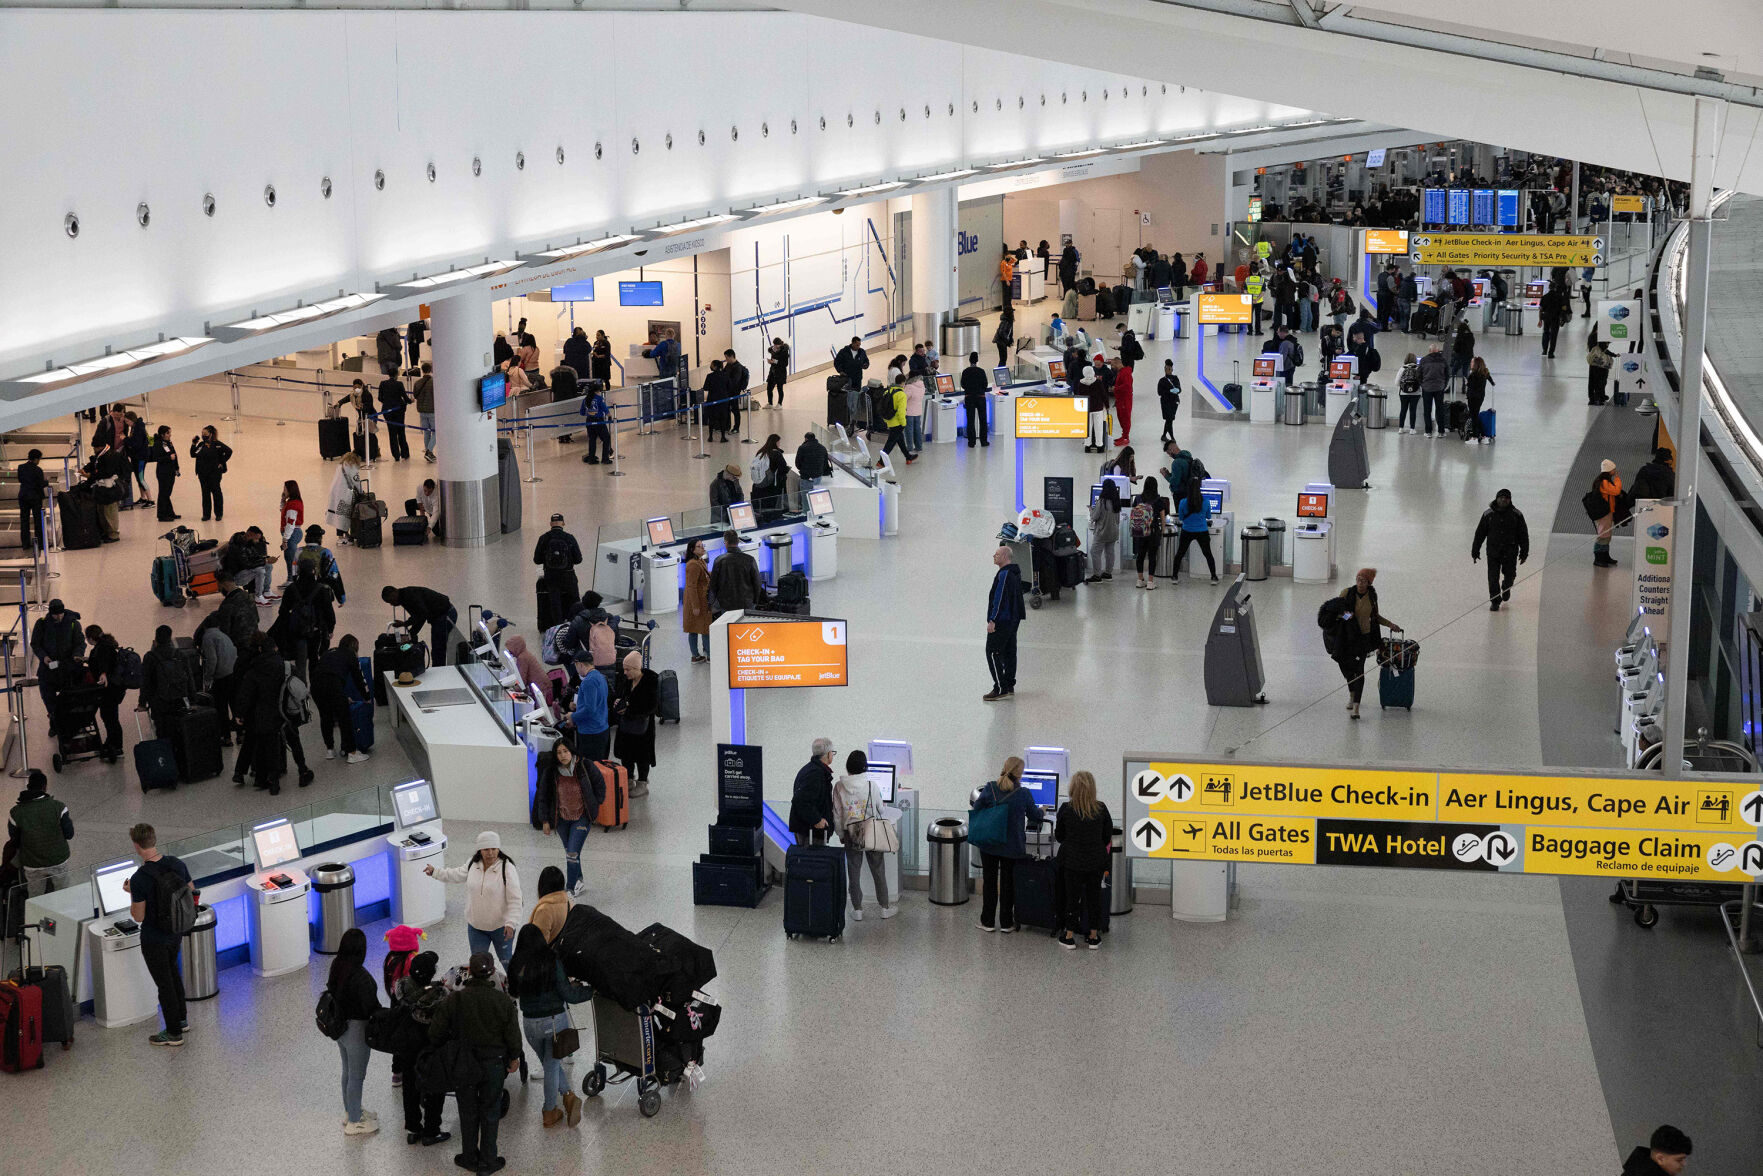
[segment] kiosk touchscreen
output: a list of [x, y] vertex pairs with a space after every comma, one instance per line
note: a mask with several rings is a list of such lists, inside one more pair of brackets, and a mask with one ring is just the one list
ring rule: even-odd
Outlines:
[[728, 508], [729, 518], [729, 526], [736, 531], [745, 531], [754, 529], [756, 524], [754, 508], [750, 502], [739, 502], [730, 504]]
[[1278, 362], [1276, 357], [1257, 357], [1252, 362], [1252, 373], [1254, 377], [1272, 379], [1278, 375]]
[[808, 491], [808, 512], [818, 518], [831, 517], [834, 512], [834, 507], [831, 490], [824, 488], [818, 488]]
[[92, 872], [92, 880], [100, 917], [128, 913], [132, 902], [131, 896], [124, 887], [139, 867], [139, 863], [130, 859], [97, 867]]
[[253, 827], [252, 832], [253, 851], [260, 871], [300, 859], [301, 855], [293, 826], [286, 818], [278, 818]]
[[953, 374], [938, 374], [935, 378], [937, 394], [952, 395], [955, 391], [955, 380]]
[[396, 823], [399, 829], [409, 829], [439, 819], [438, 808], [432, 784], [426, 780], [415, 780], [392, 788], [391, 792]]
[[868, 765], [868, 778], [875, 784], [882, 803], [890, 805], [895, 803], [897, 773], [895, 764], [871, 760]]
[[1051, 379], [1056, 382], [1066, 380], [1065, 366], [1063, 360], [1049, 360], [1046, 365]]
[[[999, 365], [993, 368], [994, 386], [1000, 389], [1007, 388], [1011, 382], [1010, 369], [1006, 366]], [[1061, 378], [1057, 373], [1054, 378]]]
[[1319, 519], [1328, 517], [1328, 496], [1320, 493], [1300, 493], [1298, 497], [1296, 514], [1298, 518], [1315, 518]]
[[1224, 492], [1220, 489], [1210, 489], [1202, 487], [1202, 497], [1207, 505], [1209, 514], [1214, 515], [1222, 513], [1224, 506]]
[[1036, 804], [1048, 808], [1055, 808], [1057, 804], [1059, 776], [1056, 772], [1024, 771], [1021, 780], [1021, 787], [1030, 792]]
[[647, 519], [645, 523], [648, 542], [650, 546], [660, 547], [670, 545], [675, 541], [671, 516], [662, 516], [655, 518]]
[[1175, 302], [1172, 287], [1168, 286], [1157, 287], [1156, 294], [1157, 303], [1161, 306], [1173, 306]]
[[1345, 360], [1335, 359], [1330, 361], [1329, 370], [1329, 376], [1332, 381], [1349, 381], [1354, 378], [1355, 363], [1350, 359]]

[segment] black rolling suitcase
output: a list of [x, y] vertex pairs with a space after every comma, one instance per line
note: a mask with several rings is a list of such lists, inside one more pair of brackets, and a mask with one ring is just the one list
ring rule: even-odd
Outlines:
[[138, 740], [132, 751], [134, 763], [143, 793], [156, 789], [176, 789], [180, 774], [174, 742], [168, 738], [146, 739], [137, 713]]
[[562, 623], [563, 619], [562, 596], [556, 590], [547, 586], [545, 579], [542, 577], [537, 580], [535, 587], [536, 599], [537, 627], [542, 633]]
[[363, 461], [378, 461], [380, 456], [377, 431], [366, 433], [364, 443], [364, 434], [358, 430], [354, 435], [353, 442], [353, 448], [357, 458]]
[[1055, 858], [1026, 858], [1017, 860], [1014, 866], [1015, 919], [1018, 924], [1055, 930], [1060, 925], [1062, 890], [1058, 883], [1058, 869]]
[[849, 431], [851, 426], [848, 395], [844, 376], [835, 375], [827, 377], [826, 422], [829, 429], [835, 424], [843, 426]]
[[657, 722], [680, 722], [679, 684], [676, 672], [671, 669], [663, 669], [658, 676], [656, 715]]
[[843, 935], [847, 902], [845, 855], [841, 847], [797, 844], [787, 852], [784, 911], [784, 929], [788, 937], [803, 936], [836, 940]]
[[1133, 300], [1133, 292], [1130, 286], [1122, 284], [1113, 287], [1113, 299], [1115, 315], [1125, 315]]
[[189, 783], [199, 782], [219, 776], [223, 770], [222, 729], [217, 711], [211, 707], [194, 706], [175, 717], [172, 739], [173, 751], [181, 779]]
[[318, 438], [321, 457], [325, 460], [334, 460], [349, 452], [351, 447], [348, 422], [340, 417], [328, 417], [318, 421]]
[[382, 633], [375, 640], [373, 655], [373, 672], [371, 678], [376, 701], [381, 706], [389, 704], [383, 675], [388, 672], [394, 675], [406, 670], [417, 676], [428, 668], [428, 652], [426, 644], [397, 633]]
[[60, 520], [63, 550], [77, 550], [98, 547], [103, 542], [97, 503], [90, 489], [81, 485], [71, 488], [56, 499], [57, 512]]
[[1115, 313], [1113, 290], [1106, 288], [1100, 288], [1095, 295], [1095, 314], [1098, 319], [1108, 319], [1113, 317]]
[[392, 526], [393, 546], [422, 545], [426, 544], [428, 537], [428, 524], [424, 518], [413, 516], [405, 516], [393, 521]]

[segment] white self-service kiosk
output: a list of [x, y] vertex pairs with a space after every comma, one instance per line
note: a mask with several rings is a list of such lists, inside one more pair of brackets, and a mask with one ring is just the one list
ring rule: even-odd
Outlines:
[[1340, 416], [1355, 396], [1358, 382], [1358, 357], [1348, 353], [1341, 353], [1332, 358], [1329, 364], [1328, 379], [1325, 386], [1327, 411], [1326, 422], [1332, 424], [1339, 420]]
[[[1234, 512], [1228, 508], [1230, 497], [1230, 483], [1228, 479], [1208, 478], [1201, 481], [1201, 493], [1209, 509], [1209, 542], [1221, 577], [1227, 576], [1235, 561], [1234, 539], [1235, 535]], [[1207, 573], [1204, 554], [1196, 546], [1189, 546], [1185, 565], [1178, 573], [1195, 576]]]
[[1333, 581], [1335, 574], [1335, 538], [1332, 516], [1332, 486], [1328, 483], [1308, 483], [1298, 497], [1296, 516], [1298, 524], [1291, 532], [1293, 543], [1293, 578], [1295, 582], [1322, 583]]
[[141, 929], [130, 916], [132, 898], [124, 888], [141, 864], [132, 858], [102, 864], [91, 871], [92, 888], [99, 915], [85, 927], [87, 956], [90, 966], [95, 1019], [103, 1028], [118, 1028], [151, 1020], [157, 1014], [157, 990], [141, 954]]
[[815, 487], [807, 491], [807, 512], [810, 520], [805, 528], [807, 540], [806, 572], [811, 582], [835, 578], [838, 570], [838, 544], [839, 526], [835, 519], [832, 493], [829, 488]]
[[305, 872], [287, 865], [303, 856], [292, 824], [283, 816], [251, 827], [251, 843], [258, 871], [245, 880], [251, 894], [248, 906], [249, 940], [252, 971], [259, 976], [273, 977], [305, 968], [310, 958], [309, 879]]
[[432, 784], [419, 778], [394, 787], [390, 792], [396, 831], [387, 837], [390, 860], [392, 917], [395, 922], [416, 927], [425, 927], [441, 921], [445, 913], [445, 889], [442, 883], [424, 873], [425, 866], [441, 865], [447, 842], [441, 828], [438, 804]]
[[652, 615], [675, 613], [679, 606], [679, 556], [672, 548], [674, 535], [671, 516], [661, 516], [645, 520], [645, 542], [638, 558], [638, 580], [637, 591], [646, 611]]

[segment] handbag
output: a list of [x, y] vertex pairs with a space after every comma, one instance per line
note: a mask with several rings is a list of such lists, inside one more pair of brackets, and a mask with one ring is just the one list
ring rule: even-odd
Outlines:
[[1009, 805], [996, 804], [986, 808], [974, 808], [969, 810], [968, 839], [970, 843], [983, 850], [995, 850], [1004, 848], [1008, 842], [1009, 818]]
[[648, 728], [648, 718], [644, 716], [632, 716], [627, 714], [620, 717], [618, 721], [618, 733], [622, 735], [639, 736], [645, 734]]
[[580, 1035], [577, 1029], [572, 1025], [564, 1029], [556, 1031], [551, 1037], [551, 1056], [555, 1059], [561, 1060], [574, 1054], [580, 1046]]

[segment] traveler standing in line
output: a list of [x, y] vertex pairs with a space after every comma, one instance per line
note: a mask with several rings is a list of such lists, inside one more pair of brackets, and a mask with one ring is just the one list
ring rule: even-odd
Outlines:
[[419, 586], [396, 588], [388, 585], [382, 588], [381, 600], [395, 608], [402, 607], [406, 613], [409, 629], [413, 640], [427, 625], [432, 664], [438, 666], [447, 664], [448, 635], [457, 623], [458, 613], [448, 597], [432, 589]]
[[[258, 633], [252, 643], [249, 664], [237, 673], [240, 679], [235, 697], [235, 708], [244, 725], [244, 745], [233, 774], [234, 786], [244, 786], [246, 766], [252, 770], [256, 788], [267, 790], [272, 797], [280, 794], [280, 779], [286, 773], [285, 720], [282, 708], [283, 689], [289, 670], [269, 633]], [[301, 776], [309, 781], [303, 768]]]
[[519, 343], [516, 353], [518, 363], [526, 378], [529, 387], [536, 388], [545, 386], [540, 371], [540, 357], [535, 337], [531, 333], [524, 330], [524, 320], [522, 320], [522, 328], [519, 333]]
[[1160, 440], [1167, 442], [1173, 440], [1173, 422], [1178, 412], [1182, 388], [1179, 378], [1174, 371], [1172, 359], [1165, 359], [1163, 373], [1156, 385], [1163, 424]]
[[1211, 509], [1198, 480], [1192, 480], [1188, 492], [1177, 501], [1177, 513], [1180, 523], [1180, 531], [1174, 558], [1174, 572], [1171, 584], [1179, 583], [1182, 563], [1190, 544], [1197, 544], [1205, 558], [1209, 570], [1211, 584], [1220, 583], [1210, 541], [1210, 527]]
[[796, 451], [794, 460], [801, 490], [804, 494], [813, 489], [824, 479], [830, 479], [832, 472], [830, 457], [825, 447], [812, 431], [808, 431]]
[[978, 924], [983, 931], [1011, 933], [1019, 929], [1015, 916], [1014, 867], [1017, 860], [1026, 857], [1026, 829], [1040, 829], [1043, 817], [1031, 794], [1020, 786], [1025, 763], [1020, 757], [1012, 756], [1005, 760], [998, 778], [982, 787], [972, 806], [981, 810], [999, 806], [1006, 806], [1004, 840], [980, 849], [982, 869], [982, 910]]
[[766, 382], [766, 407], [770, 410], [773, 406], [773, 395], [774, 389], [776, 394], [776, 407], [781, 408], [783, 404], [785, 387], [788, 377], [790, 354], [790, 348], [782, 339], [774, 338], [768, 351], [768, 364]]
[[580, 1098], [571, 1091], [573, 1064], [570, 1058], [558, 1059], [552, 1052], [554, 1034], [572, 1027], [566, 1005], [591, 1001], [594, 992], [590, 986], [576, 984], [567, 975], [560, 960], [539, 926], [529, 923], [521, 928], [508, 970], [508, 994], [517, 1000], [526, 1041], [534, 1050], [542, 1070], [544, 1095], [542, 1122], [547, 1129], [566, 1119], [571, 1128], [580, 1122]]
[[554, 943], [563, 929], [572, 905], [566, 887], [565, 872], [552, 864], [541, 868], [537, 886], [539, 897], [528, 917], [528, 924], [539, 927], [547, 943]]
[[1093, 950], [1100, 947], [1099, 931], [1102, 915], [1102, 880], [1109, 870], [1113, 823], [1108, 808], [1097, 799], [1094, 774], [1081, 770], [1072, 775], [1069, 799], [1059, 807], [1055, 820], [1055, 840], [1058, 846], [1057, 863], [1063, 877], [1066, 908], [1062, 922], [1061, 946], [1069, 950], [1078, 947], [1073, 933], [1081, 928], [1086, 934], [1086, 946]]
[[966, 443], [968, 448], [972, 449], [977, 441], [989, 448], [989, 426], [987, 401], [990, 385], [987, 374], [979, 365], [979, 352], [970, 352], [968, 365], [960, 374], [960, 384], [963, 395], [963, 407], [966, 420]]
[[395, 373], [380, 383], [378, 394], [380, 413], [387, 426], [389, 451], [393, 462], [408, 460], [410, 456], [405, 427], [405, 413], [411, 397], [401, 379]]
[[1019, 626], [1024, 618], [1024, 588], [1020, 571], [1007, 548], [1001, 545], [993, 550], [992, 561], [997, 569], [988, 594], [985, 649], [987, 663], [992, 679], [992, 690], [982, 700], [995, 701], [1012, 697], [1015, 692], [1017, 664], [1017, 638]]
[[1107, 478], [1102, 484], [1097, 500], [1090, 506], [1089, 523], [1090, 551], [1092, 555], [1091, 575], [1086, 582], [1092, 584], [1111, 580], [1118, 556], [1121, 506], [1119, 498], [1119, 483]]
[[1638, 500], [1642, 499], [1659, 500], [1672, 498], [1675, 493], [1675, 473], [1673, 463], [1673, 451], [1665, 446], [1654, 450], [1652, 459], [1638, 469], [1631, 483], [1631, 498]]
[[609, 339], [603, 330], [596, 330], [592, 351], [592, 377], [606, 387], [611, 387], [612, 352]]
[[[537, 758], [534, 796], [532, 804], [532, 822], [545, 834], [555, 833], [563, 844], [565, 855], [564, 884], [571, 894], [579, 897], [583, 890], [581, 856], [594, 816], [605, 796], [605, 785], [599, 770], [577, 755], [571, 741], [560, 738], [551, 749]], [[546, 894], [542, 872], [540, 882], [541, 899]]]
[[518, 1010], [514, 1001], [494, 985], [495, 961], [487, 951], [476, 951], [469, 960], [468, 977], [461, 988], [441, 1002], [430, 1025], [430, 1043], [436, 1046], [455, 1039], [467, 1047], [478, 1076], [457, 1090], [463, 1151], [455, 1156], [455, 1166], [486, 1175], [506, 1168], [506, 1160], [496, 1153], [503, 1079], [519, 1067], [522, 1052]]
[[[1061, 256], [1058, 266], [1058, 275], [1062, 291], [1069, 293], [1074, 293], [1078, 278], [1079, 254], [1074, 244], [1065, 244], [1062, 249]], [[1075, 310], [1067, 310], [1067, 317], [1075, 317]]]
[[393, 376], [398, 371], [403, 359], [404, 349], [402, 337], [396, 327], [386, 327], [376, 334], [376, 360], [383, 376]]
[[413, 398], [423, 438], [424, 459], [430, 463], [437, 461], [434, 449], [436, 433], [435, 420], [433, 364], [429, 361], [423, 361], [420, 368], [421, 374], [416, 381], [413, 391]]
[[670, 329], [662, 328], [659, 337], [651, 345], [646, 355], [655, 362], [658, 378], [667, 378], [675, 374], [675, 357], [672, 333]]
[[904, 389], [905, 403], [905, 435], [909, 452], [915, 457], [922, 452], [924, 445], [924, 418], [927, 395], [930, 390], [931, 378], [928, 373], [908, 379]]
[[138, 491], [136, 506], [154, 505], [154, 501], [148, 494], [148, 488], [145, 479], [145, 469], [149, 454], [149, 442], [145, 423], [139, 415], [131, 411], [124, 413], [129, 428], [122, 448], [129, 462]]
[[123, 748], [123, 736], [119, 716], [119, 707], [128, 689], [121, 683], [121, 648], [116, 638], [95, 624], [86, 626], [85, 633], [88, 642], [87, 673], [93, 681], [102, 687], [98, 712], [105, 733], [100, 758], [108, 764], [120, 759]]
[[1434, 437], [1435, 418], [1439, 437], [1443, 437], [1448, 426], [1444, 402], [1450, 379], [1449, 363], [1443, 353], [1443, 344], [1435, 342], [1429, 345], [1427, 354], [1419, 362], [1417, 368], [1423, 400], [1423, 413], [1426, 434], [1430, 440]]
[[26, 784], [8, 815], [7, 839], [16, 849], [16, 864], [22, 872], [27, 892], [31, 897], [48, 893], [65, 885], [68, 879], [67, 864], [71, 856], [70, 841], [75, 837], [75, 829], [67, 806], [48, 793], [48, 779], [40, 770], [32, 769], [27, 772]]
[[1189, 283], [1189, 277], [1187, 264], [1181, 253], [1173, 253], [1170, 258], [1170, 272], [1169, 281], [1174, 299], [1178, 303], [1184, 300], [1186, 287]]
[[1606, 510], [1596, 521], [1597, 535], [1593, 550], [1595, 567], [1616, 567], [1619, 562], [1610, 556], [1610, 542], [1616, 523], [1626, 520], [1621, 480], [1613, 461], [1605, 458], [1601, 463], [1600, 470], [1591, 488], [1604, 499]]
[[848, 422], [854, 431], [860, 420], [859, 405], [865, 377], [863, 373], [870, 367], [870, 359], [858, 336], [853, 336], [848, 344], [836, 353], [833, 360], [833, 368], [845, 378], [848, 402]]
[[1045, 238], [1039, 242], [1034, 255], [1040, 260], [1043, 280], [1050, 278], [1051, 262], [1051, 253], [1050, 244]]
[[519, 875], [512, 859], [501, 853], [499, 834], [486, 830], [477, 835], [475, 853], [466, 864], [454, 867], [425, 867], [425, 873], [443, 883], [463, 884], [467, 894], [466, 917], [468, 942], [473, 953], [492, 951], [506, 964], [511, 954], [515, 930], [521, 921], [522, 899]]
[[885, 851], [866, 848], [862, 834], [867, 822], [885, 819], [882, 814], [882, 800], [875, 784], [868, 776], [868, 761], [864, 751], [854, 750], [847, 756], [845, 773], [838, 779], [833, 788], [833, 802], [846, 860], [849, 896], [854, 920], [863, 921], [862, 869], [866, 861], [875, 885], [876, 898], [883, 921], [897, 915], [897, 906], [893, 903], [887, 886]]
[[130, 468], [127, 456], [119, 449], [107, 448], [95, 456], [86, 466], [84, 471], [92, 490], [92, 497], [98, 508], [102, 543], [112, 543], [120, 540], [119, 519], [120, 505], [130, 491]]
[[1466, 391], [1468, 403], [1467, 423], [1469, 435], [1464, 443], [1486, 444], [1488, 440], [1479, 419], [1486, 396], [1487, 388], [1495, 384], [1483, 358], [1476, 355], [1471, 361], [1466, 377]]
[[723, 533], [725, 550], [710, 568], [708, 586], [710, 608], [715, 613], [736, 612], [751, 608], [763, 601], [765, 594], [757, 563], [753, 556], [740, 549], [740, 533], [730, 530]]
[[1084, 453], [1103, 453], [1107, 452], [1109, 394], [1108, 389], [1094, 367], [1086, 365], [1080, 369], [1074, 388], [1078, 393], [1086, 398], [1086, 409], [1088, 416], [1088, 428]]
[[1488, 561], [1486, 570], [1489, 596], [1489, 611], [1499, 611], [1502, 603], [1510, 600], [1510, 591], [1515, 581], [1518, 565], [1527, 561], [1529, 552], [1529, 538], [1527, 524], [1523, 514], [1513, 506], [1510, 490], [1502, 488], [1498, 491], [1487, 509], [1483, 512], [1472, 541], [1472, 562], [1478, 562], [1485, 542]]
[[192, 441], [190, 456], [194, 459], [196, 475], [201, 489], [202, 521], [221, 521], [224, 517], [224, 497], [221, 483], [233, 452], [231, 448], [219, 440], [216, 428], [208, 424]]
[[612, 693], [611, 712], [617, 723], [613, 753], [631, 772], [630, 796], [634, 798], [647, 795], [650, 769], [656, 764], [655, 737], [659, 679], [655, 671], [643, 667], [641, 654], [634, 650], [625, 655]]
[[1452, 340], [1450, 363], [1450, 374], [1452, 379], [1467, 379], [1471, 364], [1475, 356], [1475, 338], [1467, 321], [1459, 319]]
[[751, 378], [748, 370], [739, 360], [734, 350], [730, 348], [723, 353], [723, 364], [724, 394], [729, 398], [728, 407], [733, 429], [738, 432], [742, 429], [742, 412], [747, 409]]
[[749, 471], [762, 470], [762, 475], [753, 481], [752, 494], [756, 519], [763, 524], [785, 514], [789, 465], [781, 447], [781, 437], [772, 432], [755, 453]]
[[1648, 1145], [1635, 1147], [1625, 1160], [1621, 1176], [1680, 1176], [1685, 1170], [1693, 1148], [1691, 1139], [1685, 1133], [1671, 1125], [1662, 1125], [1652, 1133]]
[[701, 415], [705, 442], [712, 440], [710, 433], [720, 433], [719, 441], [727, 443], [730, 424], [730, 410], [729, 395], [722, 359], [712, 360], [703, 382]]
[[1404, 334], [1411, 333], [1411, 319], [1414, 305], [1419, 301], [1418, 284], [1413, 271], [1401, 274], [1397, 288], [1396, 309], [1399, 328]]
[[565, 518], [561, 513], [553, 513], [550, 517], [548, 530], [540, 536], [534, 548], [533, 563], [541, 568], [543, 586], [554, 594], [560, 618], [567, 615], [571, 607], [579, 603], [580, 595], [576, 569], [584, 559], [577, 539], [564, 529]]
[[298, 483], [293, 480], [285, 480], [279, 504], [278, 523], [286, 572], [286, 581], [291, 583], [295, 574], [294, 561], [304, 530], [304, 510], [303, 497]]
[[337, 623], [333, 595], [330, 588], [318, 577], [311, 561], [297, 569], [297, 574], [281, 600], [278, 617], [271, 631], [283, 656], [291, 662], [294, 675], [309, 686], [315, 666], [328, 648]]
[[562, 363], [572, 369], [578, 377], [578, 382], [593, 378], [592, 371], [592, 359], [593, 345], [589, 340], [583, 327], [575, 326], [562, 346]]
[[[143, 680], [138, 694], [137, 711], [149, 711], [156, 738], [172, 738], [176, 728], [175, 720], [195, 691], [186, 662], [175, 646], [170, 626], [161, 625], [156, 628], [154, 641], [143, 658]], [[226, 740], [225, 731], [229, 729], [223, 725], [223, 745]], [[221, 711], [223, 724], [225, 711]]]
[[683, 629], [687, 636], [691, 663], [696, 664], [710, 661], [708, 634], [710, 623], [714, 619], [709, 602], [710, 574], [707, 565], [705, 547], [702, 539], [692, 539], [688, 545], [685, 564], [684, 585], [681, 608]]
[[832, 791], [834, 777], [831, 765], [835, 754], [833, 741], [825, 737], [818, 737], [812, 741], [810, 760], [799, 769], [794, 779], [787, 827], [799, 844], [825, 844], [836, 822]]
[[591, 660], [581, 659], [574, 664], [580, 679], [574, 699], [574, 710], [565, 723], [575, 732], [576, 745], [582, 757], [595, 762], [609, 758], [611, 739], [608, 702], [609, 686], [607, 676], [599, 671]]
[[1146, 477], [1129, 513], [1129, 526], [1134, 548], [1135, 568], [1137, 574], [1136, 587], [1155, 591], [1155, 565], [1168, 511], [1168, 501], [1158, 494], [1158, 484], [1155, 477]]
[[447, 995], [445, 986], [435, 980], [439, 957], [432, 950], [414, 954], [405, 975], [396, 980], [392, 995], [393, 1004], [408, 1017], [408, 1028], [398, 1036], [393, 1054], [393, 1074], [402, 1076], [401, 1087], [407, 1145], [434, 1146], [451, 1138], [451, 1133], [441, 1128], [444, 1092], [425, 1090], [416, 1075], [417, 1059], [428, 1046], [429, 1027], [437, 1010]]
[[353, 764], [363, 763], [370, 757], [357, 746], [348, 693], [352, 685], [357, 697], [365, 701], [372, 698], [371, 689], [361, 671], [358, 639], [352, 634], [343, 634], [336, 647], [321, 655], [311, 683], [311, 695], [319, 713], [321, 735], [325, 748], [325, 759], [333, 759], [336, 754], [336, 732], [340, 729], [341, 751], [346, 763]]
[[38, 687], [48, 718], [48, 734], [52, 737], [57, 734], [57, 700], [62, 689], [77, 684], [78, 663], [85, 653], [86, 645], [79, 613], [66, 609], [60, 597], [50, 600], [47, 613], [33, 622], [30, 635], [30, 649], [36, 660]]
[[344, 1135], [372, 1135], [379, 1130], [378, 1115], [362, 1108], [362, 1091], [371, 1052], [367, 1042], [368, 1020], [382, 1008], [373, 975], [364, 967], [367, 948], [366, 934], [359, 928], [352, 927], [343, 932], [328, 975], [326, 989], [338, 1006], [338, 1015], [348, 1025], [337, 1041], [342, 1066], [342, 1099], [345, 1112]]
[[1367, 567], [1356, 572], [1355, 583], [1339, 595], [1355, 623], [1356, 639], [1351, 648], [1336, 650], [1335, 659], [1349, 685], [1350, 700], [1347, 708], [1351, 719], [1358, 720], [1364, 679], [1366, 657], [1379, 645], [1378, 626], [1397, 631], [1400, 627], [1383, 616], [1379, 610], [1377, 593], [1373, 584], [1378, 569]]
[[181, 860], [158, 851], [155, 829], [151, 824], [139, 823], [131, 827], [129, 834], [133, 847], [143, 864], [124, 885], [131, 901], [130, 916], [141, 928], [141, 956], [155, 985], [164, 1028], [147, 1040], [156, 1046], [181, 1047], [186, 1026], [186, 1001], [179, 958], [182, 936], [172, 920], [191, 912], [201, 898], [193, 888], [190, 872]]
[[[47, 500], [47, 479], [41, 465], [42, 453], [41, 449], [34, 448], [28, 451], [27, 460], [17, 468], [21, 547], [33, 549], [46, 546], [44, 524], [42, 513]], [[170, 509], [169, 498], [162, 492], [159, 509], [159, 519], [164, 522]]]
[[1598, 333], [1595, 326], [1588, 341], [1587, 353], [1588, 375], [1588, 404], [1592, 406], [1602, 406], [1608, 403], [1607, 384], [1616, 358], [1607, 344], [1598, 339]]
[[1400, 405], [1398, 434], [1414, 434], [1418, 432], [1421, 396], [1421, 382], [1418, 359], [1414, 353], [1407, 353], [1397, 377], [1397, 387]]

